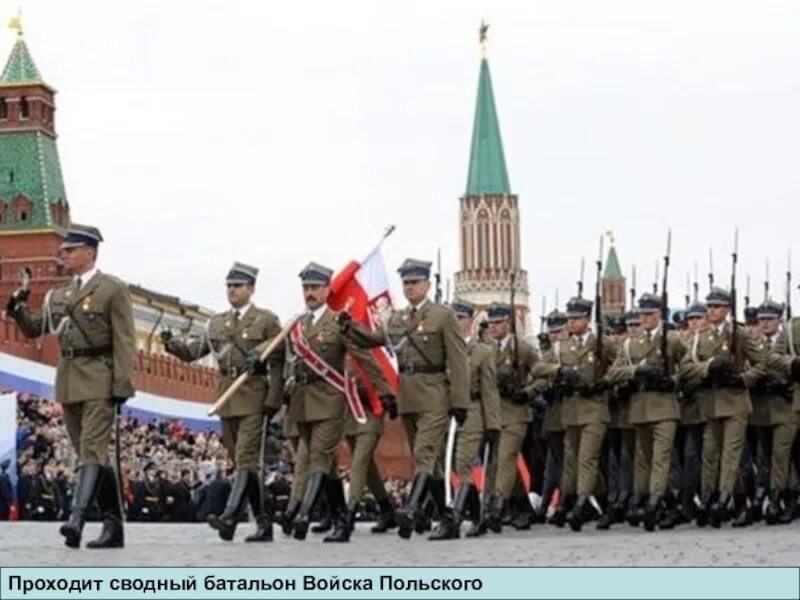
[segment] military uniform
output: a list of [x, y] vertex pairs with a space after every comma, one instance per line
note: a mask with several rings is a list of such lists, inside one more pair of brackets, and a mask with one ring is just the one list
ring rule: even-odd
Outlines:
[[[791, 504], [789, 492], [789, 476], [792, 447], [797, 433], [798, 415], [793, 409], [793, 387], [789, 372], [782, 368], [782, 360], [788, 353], [786, 334], [777, 331], [773, 334], [760, 336], [767, 350], [767, 375], [752, 391], [753, 411], [750, 422], [756, 432], [759, 447], [758, 458], [758, 486], [769, 491], [770, 502], [765, 516], [768, 524], [787, 523], [791, 520], [791, 509], [781, 511], [781, 500], [787, 507]], [[759, 307], [757, 315], [759, 320], [780, 319], [783, 313], [783, 305], [768, 301]]]
[[[295, 384], [290, 401], [290, 416], [297, 424], [302, 444], [307, 447], [309, 473], [302, 503], [294, 520], [294, 537], [301, 540], [306, 538], [310, 514], [324, 488], [327, 504], [336, 529], [323, 541], [347, 542], [353, 528], [354, 512], [347, 509], [342, 481], [334, 472], [335, 450], [343, 435], [346, 406], [346, 397], [342, 387], [336, 385], [334, 377], [345, 374], [345, 355], [350, 352], [373, 382], [382, 397], [392, 396], [392, 391], [371, 354], [355, 346], [342, 332], [337, 318], [338, 314], [323, 304], [307, 313], [296, 325], [291, 337], [291, 352], [297, 356], [295, 367]], [[316, 263], [310, 263], [299, 275], [304, 286], [329, 286], [333, 271]]]
[[[404, 538], [409, 538], [417, 515], [429, 490], [441, 514], [446, 514], [444, 503], [444, 479], [434, 475], [437, 458], [448, 427], [449, 415], [465, 420], [469, 402], [469, 368], [466, 347], [452, 310], [425, 299], [417, 305], [394, 312], [383, 329], [373, 332], [356, 324], [342, 324], [349, 338], [358, 345], [365, 348], [388, 345], [397, 357], [399, 372], [399, 391], [398, 408], [405, 427], [415, 464], [415, 476], [406, 510], [402, 515], [398, 534]], [[409, 259], [398, 270], [405, 282], [429, 280], [431, 263]]]
[[[71, 282], [48, 292], [40, 315], [33, 315], [26, 310], [27, 293], [17, 294], [9, 301], [8, 311], [26, 336], [37, 337], [50, 333], [59, 337], [61, 356], [56, 372], [55, 397], [62, 404], [64, 420], [70, 440], [78, 455], [79, 470], [69, 521], [60, 529], [67, 546], [79, 547], [86, 511], [96, 495], [103, 517], [103, 530], [99, 539], [89, 543], [89, 547], [121, 547], [124, 542], [118, 477], [109, 465], [108, 448], [118, 406], [134, 395], [133, 378], [135, 355], [135, 333], [129, 287], [119, 279], [96, 270], [92, 264], [90, 271], [75, 276]], [[60, 249], [65, 252], [72, 252], [83, 247], [97, 248], [102, 237], [97, 228], [72, 224]]]
[[[604, 365], [608, 363], [608, 355], [604, 349], [602, 356], [596, 357], [596, 339], [594, 334], [588, 331], [582, 335], [572, 335], [569, 341], [560, 345], [559, 366], [547, 365], [539, 375], [557, 375], [557, 384], [563, 387], [562, 421], [566, 427], [562, 492], [565, 496], [565, 502], [559, 510], [564, 511], [572, 507], [566, 518], [574, 530], [579, 531], [583, 525], [585, 511], [591, 510], [590, 498], [597, 488], [599, 479], [599, 465], [609, 414], [605, 390], [606, 386], [602, 378]], [[593, 302], [582, 298], [572, 298], [567, 307], [567, 316], [572, 319], [589, 318]]]
[[[501, 340], [493, 340], [497, 347], [495, 358], [497, 369], [497, 380], [501, 403], [501, 426], [497, 457], [498, 462], [496, 479], [493, 488], [494, 495], [491, 508], [490, 527], [498, 533], [502, 526], [502, 514], [506, 509], [517, 478], [517, 461], [528, 426], [533, 417], [529, 394], [526, 390], [531, 372], [538, 359], [534, 348], [524, 340], [510, 334]], [[496, 304], [489, 307], [487, 320], [501, 322], [516, 318], [512, 306]]]
[[[272, 539], [271, 507], [266, 507], [260, 469], [263, 429], [266, 425], [264, 417], [273, 415], [281, 408], [283, 383], [283, 352], [281, 348], [268, 357], [268, 365], [256, 364], [258, 354], [281, 330], [278, 317], [271, 311], [250, 304], [236, 307], [210, 317], [203, 337], [182, 338], [174, 337], [167, 331], [162, 336], [166, 351], [185, 362], [191, 362], [212, 354], [215, 358], [219, 369], [218, 396], [223, 394], [243, 372], [254, 371], [218, 413], [221, 419], [223, 444], [237, 468], [227, 505], [221, 515], [208, 515], [208, 522], [226, 542], [232, 540], [235, 533], [237, 518], [247, 498], [257, 522], [258, 532], [245, 541], [268, 541]], [[230, 286], [255, 285], [258, 271], [255, 267], [235, 262], [227, 274], [226, 284]]]
[[[632, 382], [635, 390], [630, 397], [630, 422], [636, 428], [636, 441], [634, 467], [634, 491], [638, 504], [649, 494], [649, 500], [644, 512], [644, 523], [647, 530], [651, 531], [655, 529], [664, 496], [669, 488], [672, 450], [678, 421], [680, 416], [673, 367], [682, 359], [685, 349], [677, 333], [664, 331], [667, 323], [661, 322], [656, 329], [643, 331], [633, 337], [626, 339], [614, 363], [605, 377], [610, 384], [621, 384]], [[661, 313], [661, 298], [653, 294], [644, 294], [639, 301], [639, 309], [644, 314]], [[663, 335], [667, 336], [666, 345], [667, 357], [663, 357]]]
[[[737, 479], [748, 419], [752, 406], [749, 391], [766, 373], [764, 345], [738, 329], [736, 343], [747, 362], [737, 372], [731, 347], [732, 327], [730, 323], [715, 325], [711, 324], [706, 331], [695, 333], [688, 351], [682, 360], [680, 368], [681, 377], [698, 382], [702, 390], [710, 392], [705, 407], [707, 421], [704, 428], [702, 467], [702, 506], [715, 527], [728, 518], [733, 490]], [[707, 305], [730, 306], [732, 298], [728, 292], [715, 287], [706, 298]], [[714, 491], [720, 492], [718, 500], [708, 509]]]

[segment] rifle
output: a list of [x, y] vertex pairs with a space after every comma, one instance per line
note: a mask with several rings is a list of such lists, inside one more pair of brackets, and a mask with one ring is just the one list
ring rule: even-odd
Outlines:
[[698, 265], [696, 260], [694, 263], [694, 273], [693, 292], [694, 296], [693, 301], [698, 303], [699, 299], [699, 288], [698, 269]]
[[688, 273], [686, 276], [686, 283], [685, 304], [685, 308], [689, 309], [691, 294], [691, 290], [690, 277]]
[[655, 274], [653, 282], [653, 294], [657, 294], [658, 292], [659, 267], [659, 263], [656, 259], [655, 266], [655, 270], [654, 272]]
[[596, 264], [595, 307], [595, 326], [596, 330], [595, 351], [595, 377], [596, 381], [602, 374], [603, 366], [603, 343], [604, 333], [601, 300], [601, 288], [603, 257], [603, 237], [601, 234], [599, 245], [599, 255]]
[[582, 256], [581, 260], [580, 273], [580, 277], [577, 283], [577, 297], [582, 299], [583, 295], [583, 286], [585, 266], [585, 260]]
[[546, 322], [547, 318], [546, 313], [546, 297], [543, 296], [542, 301], [542, 306], [540, 318], [540, 332], [546, 332]]
[[636, 266], [632, 264], [631, 280], [632, 284], [630, 290], [631, 305], [631, 309], [635, 308], [636, 304]]
[[512, 340], [512, 371], [514, 375], [514, 391], [517, 392], [519, 388], [520, 373], [519, 370], [520, 363], [517, 330], [517, 324], [515, 304], [516, 290], [516, 271], [511, 271], [510, 276], [510, 301], [511, 307], [510, 325]]
[[437, 249], [437, 270], [435, 274], [435, 303], [440, 304], [442, 299], [441, 276], [441, 249]]
[[713, 252], [711, 248], [709, 248], [709, 270], [708, 274], [709, 286], [709, 290], [710, 292], [714, 285], [713, 262]]
[[769, 291], [770, 285], [770, 267], [769, 260], [767, 257], [765, 265], [765, 270], [764, 293], [764, 302], [768, 301], [770, 297]]
[[665, 374], [669, 375], [671, 366], [669, 358], [667, 322], [669, 309], [668, 308], [668, 271], [670, 263], [671, 245], [671, 228], [668, 232], [666, 253], [663, 258], [664, 266], [661, 295], [661, 305], [662, 329], [660, 343], [660, 347], [664, 370]]
[[738, 228], [736, 228], [734, 235], [734, 244], [733, 251], [731, 255], [732, 263], [730, 291], [732, 299], [731, 307], [732, 323], [730, 333], [729, 348], [731, 349], [735, 371], [740, 372], [742, 368], [742, 357], [739, 346], [738, 337], [737, 301], [736, 280], [736, 271], [738, 260]]

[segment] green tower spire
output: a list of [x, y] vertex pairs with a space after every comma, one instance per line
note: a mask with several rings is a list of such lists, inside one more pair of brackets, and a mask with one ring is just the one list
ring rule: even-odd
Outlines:
[[485, 56], [481, 61], [477, 99], [474, 120], [466, 195], [497, 194], [511, 194], [506, 166], [488, 62]]
[[624, 279], [620, 266], [615, 246], [612, 244], [608, 253], [603, 274], [603, 280], [620, 280]]
[[22, 36], [18, 36], [13, 48], [0, 77], [0, 83], [5, 84], [42, 83], [41, 77], [34, 61]]

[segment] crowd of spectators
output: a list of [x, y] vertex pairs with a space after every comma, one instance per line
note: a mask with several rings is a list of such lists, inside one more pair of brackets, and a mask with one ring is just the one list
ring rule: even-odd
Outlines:
[[[187, 428], [180, 420], [167, 418], [142, 420], [132, 415], [121, 417], [123, 490], [129, 521], [168, 522], [204, 521], [208, 514], [221, 512], [229, 495], [233, 469], [217, 430], [210, 428], [201, 431]], [[76, 458], [67, 437], [60, 404], [28, 394], [19, 393], [17, 416], [18, 519], [35, 520], [63, 520], [68, 516]], [[277, 510], [281, 509], [288, 499], [292, 481], [293, 455], [290, 445], [285, 442], [279, 423], [272, 422], [266, 456], [266, 484]], [[387, 480], [385, 485], [399, 507], [407, 493], [407, 481]], [[377, 503], [368, 495], [360, 514], [361, 519], [372, 519], [378, 515]], [[0, 519], [7, 518], [0, 511]]]

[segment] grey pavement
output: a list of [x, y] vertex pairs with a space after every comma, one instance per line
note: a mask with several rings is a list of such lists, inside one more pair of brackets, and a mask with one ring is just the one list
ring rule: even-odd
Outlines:
[[[252, 524], [241, 524], [234, 542], [224, 542], [205, 524], [128, 524], [126, 531], [126, 548], [108, 551], [74, 550], [64, 547], [56, 523], [0, 523], [0, 566], [363, 566], [800, 566], [800, 523], [771, 527], [761, 524], [742, 530], [725, 527], [719, 530], [682, 526], [672, 531], [649, 533], [626, 525], [601, 533], [590, 526], [580, 533], [538, 525], [525, 533], [506, 529], [501, 535], [431, 543], [419, 535], [406, 542], [395, 534], [371, 535], [368, 524], [359, 524], [350, 544], [324, 544], [320, 536], [312, 534], [303, 542], [285, 537], [277, 527], [274, 543], [246, 544], [243, 539], [252, 529]], [[88, 523], [83, 540], [93, 539], [99, 531], [99, 523]]]

